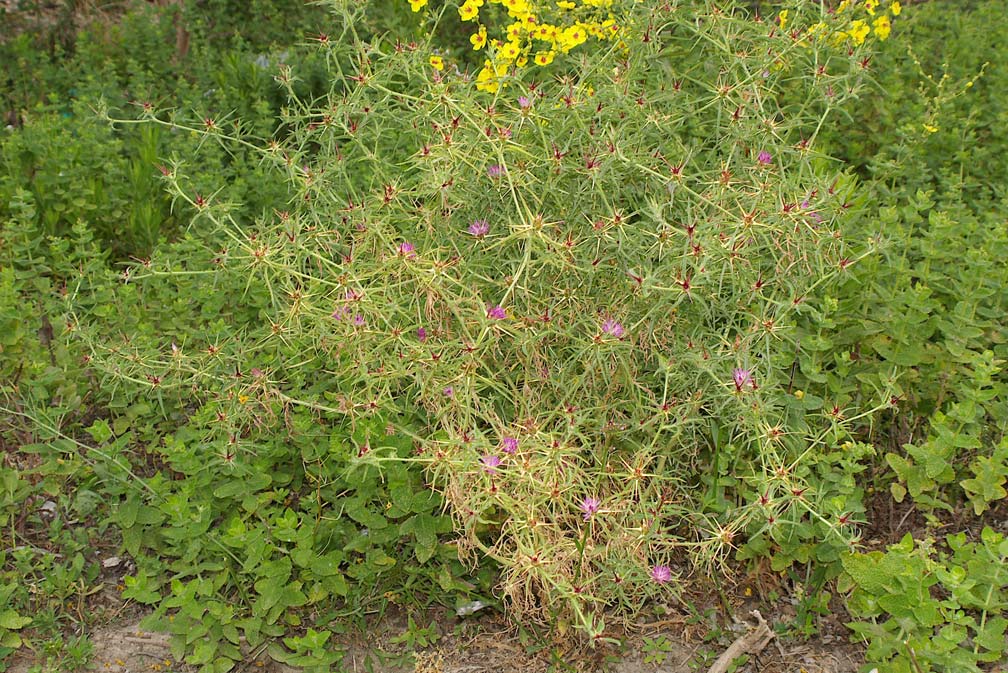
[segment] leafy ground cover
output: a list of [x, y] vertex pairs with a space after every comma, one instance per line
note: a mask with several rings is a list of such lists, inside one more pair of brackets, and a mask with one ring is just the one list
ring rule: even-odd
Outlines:
[[[9, 74], [0, 93], [10, 123], [0, 147], [0, 371], [3, 411], [0, 663], [44, 671], [123, 667], [94, 634], [109, 621], [138, 629], [133, 646], [158, 649], [157, 669], [225, 671], [258, 664], [340, 671], [371, 655], [371, 665], [454, 671], [465, 649], [500, 641], [546, 668], [710, 666], [750, 609], [758, 606], [790, 649], [735, 663], [755, 670], [802, 665], [800, 638], [841, 636], [864, 644], [863, 669], [918, 671], [993, 670], [1005, 651], [1005, 427], [1006, 179], [1002, 63], [1008, 20], [997, 2], [738, 3], [484, 2], [311, 5], [208, 2], [0, 9], [13, 30], [0, 46]], [[389, 662], [353, 647], [353, 631], [387, 629]]]

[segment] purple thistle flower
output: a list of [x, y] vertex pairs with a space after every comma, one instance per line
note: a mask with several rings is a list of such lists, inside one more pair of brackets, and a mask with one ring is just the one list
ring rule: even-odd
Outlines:
[[659, 584], [663, 584], [672, 580], [672, 573], [670, 567], [663, 565], [655, 565], [650, 572], [650, 576], [652, 580]]
[[362, 327], [366, 325], [366, 321], [363, 315], [359, 314], [355, 314], [353, 321], [354, 325], [358, 327]]
[[421, 343], [426, 342], [427, 338], [427, 333], [424, 327], [419, 327], [417, 330], [417, 338]]
[[586, 522], [595, 514], [598, 512], [601, 503], [597, 498], [591, 497], [585, 497], [580, 504], [579, 507], [583, 514], [583, 518]]
[[606, 320], [602, 323], [601, 329], [603, 333], [610, 335], [618, 339], [624, 335], [625, 331], [622, 325], [617, 321], [611, 318]]
[[507, 454], [512, 455], [516, 453], [518, 446], [518, 439], [511, 437], [503, 437], [501, 445], [502, 451]]
[[751, 373], [749, 370], [741, 368], [737, 368], [733, 370], [732, 375], [733, 381], [737, 391], [741, 392], [743, 388], [747, 385], [754, 388], [755, 386]]
[[500, 466], [502, 462], [498, 456], [494, 455], [484, 455], [480, 460], [484, 467], [483, 469], [489, 474], [496, 474], [496, 468]]
[[442, 392], [444, 396], [449, 398], [453, 397], [454, 393], [454, 388], [451, 386], [446, 386], [443, 390]]
[[522, 110], [526, 110], [531, 107], [531, 100], [526, 96], [518, 96], [518, 102], [519, 106]]
[[498, 179], [503, 176], [505, 170], [503, 166], [499, 165], [490, 165], [487, 170], [488, 176], [493, 179]]
[[398, 249], [398, 253], [404, 257], [411, 258], [415, 256], [415, 246], [411, 243], [407, 241], [403, 241], [400, 245]]
[[479, 219], [473, 221], [468, 228], [468, 233], [477, 238], [482, 238], [488, 234], [489, 230], [489, 226], [488, 221], [484, 219], [480, 220]]
[[487, 316], [492, 319], [498, 320], [502, 320], [506, 318], [506, 314], [504, 309], [499, 305], [488, 309]]
[[759, 163], [765, 165], [769, 165], [772, 161], [772, 155], [766, 150], [762, 150], [758, 155], [757, 159]]

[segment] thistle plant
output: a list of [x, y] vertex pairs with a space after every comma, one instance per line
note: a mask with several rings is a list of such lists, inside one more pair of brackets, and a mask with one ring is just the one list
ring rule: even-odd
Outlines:
[[569, 621], [593, 639], [606, 638], [603, 615], [621, 618], [672, 587], [684, 560], [717, 568], [747, 536], [759, 533], [779, 541], [813, 520], [844, 542], [851, 537], [842, 502], [808, 483], [807, 461], [849, 439], [849, 424], [871, 410], [796, 406], [788, 384], [798, 347], [792, 326], [819, 290], [871, 251], [867, 241], [848, 241], [845, 222], [858, 210], [854, 182], [817, 147], [819, 132], [861, 93], [870, 40], [849, 34], [850, 15], [816, 3], [798, 3], [774, 17], [758, 17], [722, 2], [671, 0], [661, 3], [605, 3], [619, 37], [551, 51], [550, 59], [491, 61], [494, 85], [426, 45], [357, 37], [353, 14], [335, 18], [338, 29], [315, 39], [331, 66], [332, 91], [320, 100], [299, 100], [293, 89], [297, 71], [285, 65], [276, 76], [291, 98], [275, 138], [259, 141], [206, 119], [191, 124], [148, 108], [136, 122], [187, 128], [213, 142], [255, 145], [295, 196], [254, 222], [235, 221], [228, 204], [192, 190], [182, 158], [166, 162], [163, 174], [177, 206], [192, 212], [188, 263], [157, 256], [130, 271], [130, 284], [166, 287], [182, 275], [205, 274], [207, 285], [234, 293], [217, 311], [201, 308], [202, 297], [179, 298], [176, 318], [193, 337], [181, 344], [170, 329], [121, 341], [94, 338], [95, 357], [117, 384], [182, 398], [204, 422], [207, 461], [215, 470], [255, 460], [257, 437], [281, 427], [290, 409], [311, 409], [320, 425], [379, 424], [413, 443], [406, 457], [381, 435], [364, 437], [344, 453], [348, 465], [405, 461], [423, 470], [453, 516], [458, 554], [474, 563], [488, 557], [501, 565], [500, 593], [522, 618]]

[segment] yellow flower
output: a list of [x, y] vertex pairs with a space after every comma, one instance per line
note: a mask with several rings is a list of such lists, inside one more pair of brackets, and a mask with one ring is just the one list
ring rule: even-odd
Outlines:
[[557, 27], [547, 23], [539, 25], [533, 32], [533, 36], [537, 39], [544, 41], [548, 41], [552, 42], [556, 39], [558, 31]]
[[428, 0], [409, 0], [411, 8], [413, 12], [419, 12], [421, 8], [422, 8], [428, 4]]
[[501, 79], [507, 71], [507, 64], [495, 64], [488, 60], [486, 60], [482, 69], [477, 75], [476, 82], [477, 89], [491, 93], [499, 91]]
[[891, 30], [891, 23], [887, 15], [882, 15], [873, 22], [874, 29], [876, 34], [880, 40], [885, 40], [889, 37]]
[[515, 63], [520, 69], [526, 66], [528, 61], [527, 56], [521, 55], [516, 59]]
[[789, 10], [785, 9], [780, 12], [778, 19], [779, 26], [781, 30], [785, 30], [787, 25]]
[[932, 134], [938, 131], [939, 130], [936, 126], [929, 124], [925, 123], [923, 126], [926, 132], [930, 134]]
[[437, 55], [433, 55], [429, 57], [429, 62], [432, 67], [441, 72], [445, 67], [443, 58]]
[[875, 15], [875, 11], [879, 3], [879, 0], [865, 0], [864, 6], [866, 10], [869, 14], [873, 16]]
[[849, 6], [852, 0], [842, 0], [836, 11], [838, 14], [846, 10]]
[[807, 33], [811, 37], [819, 39], [826, 36], [828, 32], [828, 28], [826, 24], [822, 22], [818, 22], [808, 28]]
[[560, 9], [569, 10], [573, 9], [577, 6], [575, 3], [568, 0], [559, 0], [555, 3]]
[[487, 44], [487, 38], [486, 27], [480, 24], [478, 31], [469, 38], [475, 52], [481, 49]]
[[537, 53], [534, 60], [536, 65], [543, 66], [550, 65], [548, 64], [552, 63], [555, 57], [555, 52], [551, 50], [552, 51], [541, 51]]
[[478, 16], [480, 4], [468, 0], [460, 6], [458, 11], [462, 21], [470, 21], [476, 19]]
[[520, 44], [514, 40], [505, 44], [498, 52], [498, 58], [508, 63], [513, 61], [521, 54]]
[[899, 0], [894, 0], [890, 6], [890, 10], [893, 16], [898, 16], [901, 12], [902, 8]]
[[520, 40], [524, 31], [524, 25], [520, 22], [515, 22], [509, 25], [506, 30], [506, 35], [509, 41], [516, 41]]
[[588, 32], [582, 24], [578, 23], [563, 30], [557, 37], [557, 46], [565, 53], [585, 42], [588, 36]]
[[870, 31], [870, 28], [866, 22], [861, 20], [856, 20], [851, 23], [851, 29], [849, 34], [857, 46], [863, 44]]
[[528, 16], [531, 12], [527, 0], [502, 0], [501, 4], [503, 4], [507, 9], [510, 16], [517, 19], [522, 19]]

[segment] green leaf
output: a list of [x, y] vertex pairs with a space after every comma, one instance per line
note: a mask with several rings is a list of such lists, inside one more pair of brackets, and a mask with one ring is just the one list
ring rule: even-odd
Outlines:
[[106, 443], [113, 435], [112, 430], [107, 421], [103, 419], [99, 419], [86, 429], [93, 439], [100, 445]]
[[12, 609], [8, 609], [0, 612], [0, 628], [11, 630], [19, 630], [33, 622], [31, 618], [22, 616]]
[[997, 653], [1002, 653], [1005, 649], [1005, 633], [1008, 626], [1008, 619], [999, 616], [988, 619], [983, 628], [979, 629], [974, 637], [974, 641], [986, 650]]

